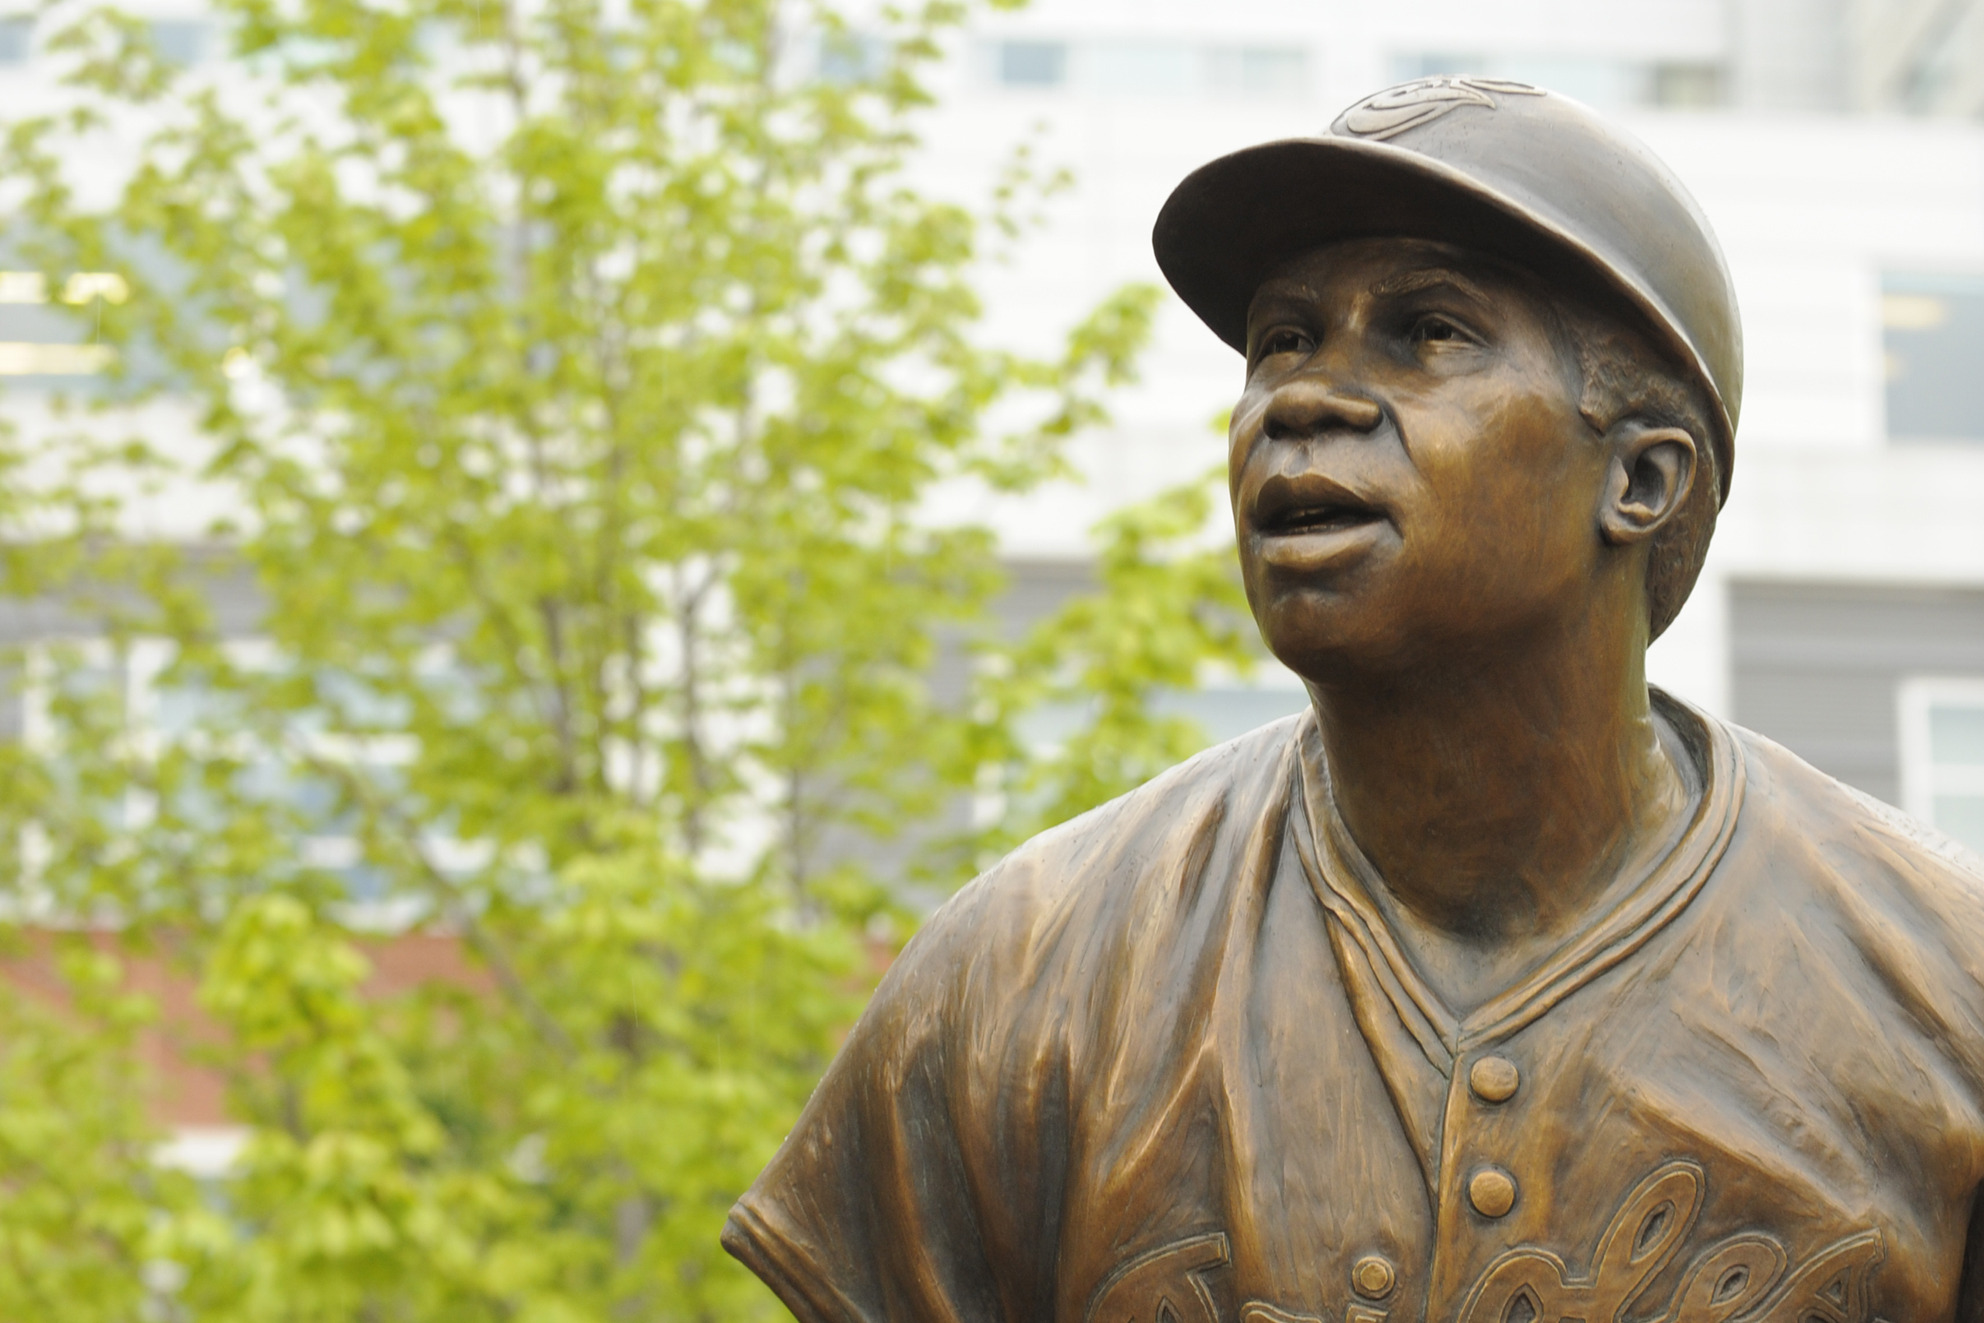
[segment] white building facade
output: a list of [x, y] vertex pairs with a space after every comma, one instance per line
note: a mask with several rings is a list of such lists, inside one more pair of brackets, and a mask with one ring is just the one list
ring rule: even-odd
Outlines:
[[[1395, 80], [1432, 73], [1473, 73], [1535, 82], [1588, 100], [1650, 143], [1697, 195], [1725, 247], [1742, 305], [1748, 369], [1732, 491], [1706, 571], [1687, 609], [1650, 655], [1655, 682], [1785, 743], [1827, 771], [1984, 849], [1984, 122], [1931, 107], [1870, 99], [1862, 59], [1870, 6], [1818, 0], [1487, 0], [1407, 6], [1343, 0], [1277, 0], [1227, 8], [1167, 0], [1039, 0], [1029, 9], [978, 24], [951, 67], [925, 170], [930, 185], [970, 194], [1020, 138], [1078, 182], [1051, 210], [1051, 227], [992, 279], [995, 333], [1039, 346], [1110, 288], [1129, 280], [1161, 282], [1148, 246], [1150, 226], [1169, 189], [1196, 165], [1242, 145], [1321, 130], [1344, 105]], [[1215, 421], [1240, 387], [1240, 363], [1176, 299], [1167, 299], [1140, 385], [1119, 399], [1115, 427], [1082, 442], [1088, 482], [989, 510], [1016, 565], [1064, 568], [1083, 557], [1082, 531], [1114, 504], [1206, 472], [1224, 457]], [[1285, 675], [1198, 705], [1220, 735], [1301, 698]]]
[[[1651, 655], [1654, 680], [1701, 705], [1777, 738], [1824, 769], [1984, 849], [1984, 119], [1984, 4], [1976, 0], [1272, 0], [1222, 7], [1195, 0], [1037, 0], [1022, 11], [979, 16], [941, 72], [918, 182], [981, 201], [1014, 145], [1029, 141], [1042, 168], [1068, 167], [1077, 182], [1047, 206], [1047, 226], [987, 276], [993, 336], [1041, 350], [1104, 294], [1127, 281], [1162, 283], [1149, 248], [1149, 228], [1170, 188], [1197, 164], [1249, 143], [1321, 130], [1350, 101], [1408, 76], [1473, 73], [1538, 83], [1591, 102], [1646, 139], [1692, 189], [1714, 224], [1736, 277], [1749, 362], [1732, 491], [1707, 569], [1688, 607]], [[1078, 443], [1085, 481], [1003, 503], [964, 494], [939, 514], [992, 519], [1032, 611], [1081, 581], [1089, 527], [1113, 506], [1210, 472], [1224, 457], [1217, 422], [1240, 387], [1239, 360], [1168, 295], [1139, 385], [1117, 398], [1115, 425]], [[93, 368], [40, 303], [68, 293], [14, 285], [0, 272], [0, 377], [9, 377], [8, 414], [32, 427], [39, 388]], [[1274, 673], [1185, 702], [1221, 737], [1302, 702], [1292, 676]], [[155, 36], [170, 57], [196, 63], [219, 46], [206, 16], [151, 5]], [[39, 84], [32, 21], [0, 18], [0, 74], [30, 106]]]

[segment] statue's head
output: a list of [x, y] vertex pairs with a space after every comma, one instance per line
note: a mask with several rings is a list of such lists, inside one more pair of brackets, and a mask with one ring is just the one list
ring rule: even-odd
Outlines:
[[1433, 78], [1391, 89], [1352, 106], [1323, 137], [1263, 144], [1207, 164], [1177, 187], [1156, 224], [1156, 254], [1174, 288], [1225, 341], [1246, 355], [1246, 382], [1233, 414], [1229, 460], [1235, 520], [1248, 595], [1272, 649], [1297, 672], [1319, 680], [1339, 666], [1398, 666], [1558, 628], [1610, 627], [1647, 640], [1665, 629], [1694, 585], [1730, 478], [1741, 378], [1740, 329], [1729, 275], [1706, 221], [1680, 184], [1644, 147], [1571, 100], [1513, 83]]

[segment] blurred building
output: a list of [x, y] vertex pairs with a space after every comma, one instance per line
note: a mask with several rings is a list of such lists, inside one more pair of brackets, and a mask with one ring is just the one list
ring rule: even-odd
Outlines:
[[[1191, 168], [1239, 145], [1321, 130], [1346, 103], [1396, 80], [1433, 73], [1489, 75], [1549, 85], [1617, 116], [1672, 164], [1712, 217], [1733, 269], [1746, 325], [1748, 376], [1733, 487], [1708, 568], [1685, 613], [1651, 654], [1655, 681], [1777, 739], [1829, 772], [1984, 849], [1984, 121], [1984, 0], [1436, 0], [1409, 6], [1347, 0], [1265, 0], [1232, 9], [1174, 0], [1038, 0], [1027, 10], [982, 21], [958, 50], [924, 170], [929, 184], [977, 197], [1015, 141], [1030, 140], [1041, 163], [1069, 167], [1077, 185], [1050, 206], [1050, 225], [994, 276], [996, 333], [1039, 347], [1098, 296], [1125, 280], [1158, 281], [1148, 230], [1168, 190]], [[985, 505], [1032, 594], [1078, 574], [1084, 529], [1111, 505], [1206, 471], [1224, 457], [1215, 421], [1240, 387], [1240, 362], [1173, 299], [1164, 310], [1141, 384], [1121, 399], [1114, 428], [1083, 443], [1087, 482], [1013, 504]], [[1277, 675], [1188, 700], [1220, 735], [1301, 703], [1291, 676]]]
[[[1016, 144], [1030, 144], [1038, 169], [1069, 168], [1076, 185], [1045, 205], [1045, 226], [990, 272], [992, 334], [1038, 349], [1122, 281], [1159, 281], [1147, 236], [1167, 191], [1195, 165], [1247, 143], [1319, 130], [1352, 100], [1397, 80], [1434, 73], [1477, 74], [1546, 84], [1619, 117], [1670, 162], [1711, 215], [1734, 270], [1747, 330], [1748, 376], [1733, 490], [1707, 571], [1686, 611], [1651, 656], [1657, 682], [1782, 741], [1829, 772], [1984, 846], [1984, 0], [1261, 0], [1230, 8], [1189, 0], [1037, 0], [1021, 12], [981, 15], [943, 68], [919, 182], [982, 203]], [[1140, 385], [1120, 396], [1114, 427], [1080, 442], [1085, 481], [1012, 502], [956, 491], [932, 515], [991, 518], [1016, 571], [1015, 616], [1037, 614], [1085, 579], [1086, 529], [1111, 506], [1210, 471], [1224, 456], [1216, 422], [1240, 386], [1239, 361], [1174, 300], [1165, 307]], [[82, 273], [60, 289], [0, 271], [0, 364], [10, 417], [32, 427], [42, 387], [74, 383], [102, 360], [51, 307], [122, 297], [116, 273]], [[1224, 737], [1301, 704], [1293, 677], [1277, 673], [1176, 700]], [[163, 53], [190, 65], [215, 57], [218, 33], [197, 4], [139, 0]], [[45, 86], [31, 17], [0, 18], [0, 75], [16, 108], [34, 107]], [[832, 78], [873, 53], [859, 38], [819, 49], [818, 74]], [[43, 628], [24, 614], [0, 619], [0, 637]], [[159, 427], [188, 427], [162, 405]]]
[[1976, 116], [1984, 112], [1984, 5], [1975, 0], [1849, 0], [1845, 7], [1846, 96], [1855, 109], [1900, 110], [1945, 115]]

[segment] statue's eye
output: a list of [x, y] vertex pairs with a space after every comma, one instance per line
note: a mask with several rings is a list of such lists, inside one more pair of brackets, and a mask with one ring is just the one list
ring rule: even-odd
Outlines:
[[1451, 320], [1439, 315], [1428, 315], [1419, 319], [1413, 327], [1412, 338], [1417, 343], [1454, 343], [1471, 341], [1472, 337]]
[[1259, 353], [1263, 358], [1289, 354], [1305, 354], [1313, 348], [1313, 341], [1307, 334], [1294, 328], [1278, 328], [1267, 333], [1260, 344]]

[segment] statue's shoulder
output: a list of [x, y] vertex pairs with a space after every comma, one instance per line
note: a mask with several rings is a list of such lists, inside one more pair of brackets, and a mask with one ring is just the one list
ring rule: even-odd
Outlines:
[[[986, 1218], [1023, 1232], [1002, 1242], [1016, 1273], [1053, 1266], [1057, 1151], [1068, 1144], [1069, 1109], [1085, 1095], [1088, 1063], [1116, 1049], [1127, 1027], [1148, 1027], [1203, 988], [1204, 955], [1220, 942], [1219, 912], [1274, 867], [1296, 773], [1297, 720], [1291, 718], [1211, 749], [1129, 793], [1023, 844], [944, 904], [897, 957], [775, 1158], [733, 1210], [722, 1242], [808, 1319], [959, 1316], [949, 1308], [921, 1310], [903, 1302], [931, 1298], [948, 1263], [971, 1300], [982, 1300]], [[940, 1247], [914, 1257], [920, 1296], [884, 1281], [904, 1244]], [[1045, 1226], [1048, 1239], [1026, 1249], [1026, 1236]], [[956, 1247], [968, 1249], [968, 1261], [943, 1257]]]
[[1727, 726], [1745, 756], [1746, 785], [1745, 825], [1811, 842], [1830, 863], [1867, 881], [1895, 872], [1918, 873], [1938, 885], [1984, 898], [1984, 857], [1901, 810], [1828, 775], [1769, 738], [1734, 724]]
[[1806, 928], [1826, 928], [1849, 938], [1849, 945], [1874, 966], [1906, 971], [1925, 997], [1984, 995], [1984, 858], [1911, 816], [1833, 778], [1764, 736], [1731, 726], [1747, 770], [1744, 801], [1732, 858], [1755, 883], [1775, 893], [1776, 906]]

